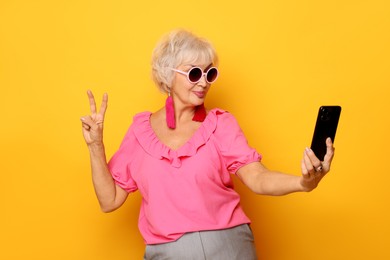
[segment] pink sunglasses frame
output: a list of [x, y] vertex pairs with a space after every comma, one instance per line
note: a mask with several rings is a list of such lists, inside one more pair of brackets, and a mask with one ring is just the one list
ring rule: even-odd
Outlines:
[[[200, 67], [193, 67], [187, 72], [172, 68], [169, 68], [174, 71], [187, 76], [187, 80], [192, 84], [198, 84], [196, 83], [200, 82], [201, 78], [205, 76], [205, 79], [207, 83], [211, 84], [215, 82], [217, 80], [219, 73], [218, 69], [215, 67], [211, 67], [205, 72], [204, 73]], [[194, 69], [199, 69], [202, 73], [202, 75], [197, 82], [196, 80], [195, 82], [190, 80], [189, 76], [190, 72]], [[216, 76], [214, 80], [210, 82], [207, 80], [207, 76], [208, 72], [212, 69], [215, 69], [217, 73]]]

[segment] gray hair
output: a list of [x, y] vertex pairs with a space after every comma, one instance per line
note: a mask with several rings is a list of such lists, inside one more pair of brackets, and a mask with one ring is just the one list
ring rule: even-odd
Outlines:
[[180, 29], [171, 32], [163, 37], [158, 43], [155, 48], [152, 55], [152, 78], [157, 86], [163, 93], [167, 93], [171, 87], [175, 72], [170, 69], [175, 68], [183, 64], [189, 64], [197, 62], [201, 62], [205, 64], [212, 64], [216, 66], [218, 62], [218, 58], [215, 50], [211, 43], [205, 39], [201, 38], [186, 30]]

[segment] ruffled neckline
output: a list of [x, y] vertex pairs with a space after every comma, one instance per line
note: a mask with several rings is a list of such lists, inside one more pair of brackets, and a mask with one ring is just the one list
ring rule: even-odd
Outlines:
[[200, 147], [207, 143], [207, 142], [216, 129], [219, 114], [225, 113], [225, 111], [216, 108], [209, 111], [205, 119], [189, 140], [177, 149], [173, 149], [163, 143], [157, 136], [152, 127], [150, 122], [151, 112], [147, 111], [138, 114], [134, 117], [133, 124], [133, 131], [140, 145], [141, 145], [145, 152], [158, 159], [166, 159], [170, 161], [172, 166], [178, 168], [181, 166], [181, 159], [184, 157], [189, 157], [195, 155]]

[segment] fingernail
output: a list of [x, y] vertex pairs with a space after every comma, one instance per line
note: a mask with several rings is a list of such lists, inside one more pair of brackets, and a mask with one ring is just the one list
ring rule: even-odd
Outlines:
[[81, 117], [80, 119], [81, 121], [85, 121], [85, 118]]

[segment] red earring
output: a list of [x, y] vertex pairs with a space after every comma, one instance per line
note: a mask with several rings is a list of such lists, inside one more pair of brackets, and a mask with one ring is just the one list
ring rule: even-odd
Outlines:
[[166, 112], [166, 118], [167, 126], [172, 129], [174, 129], [176, 128], [175, 117], [173, 100], [172, 95], [171, 97], [170, 92], [168, 92], [168, 97], [167, 97], [165, 106]]

